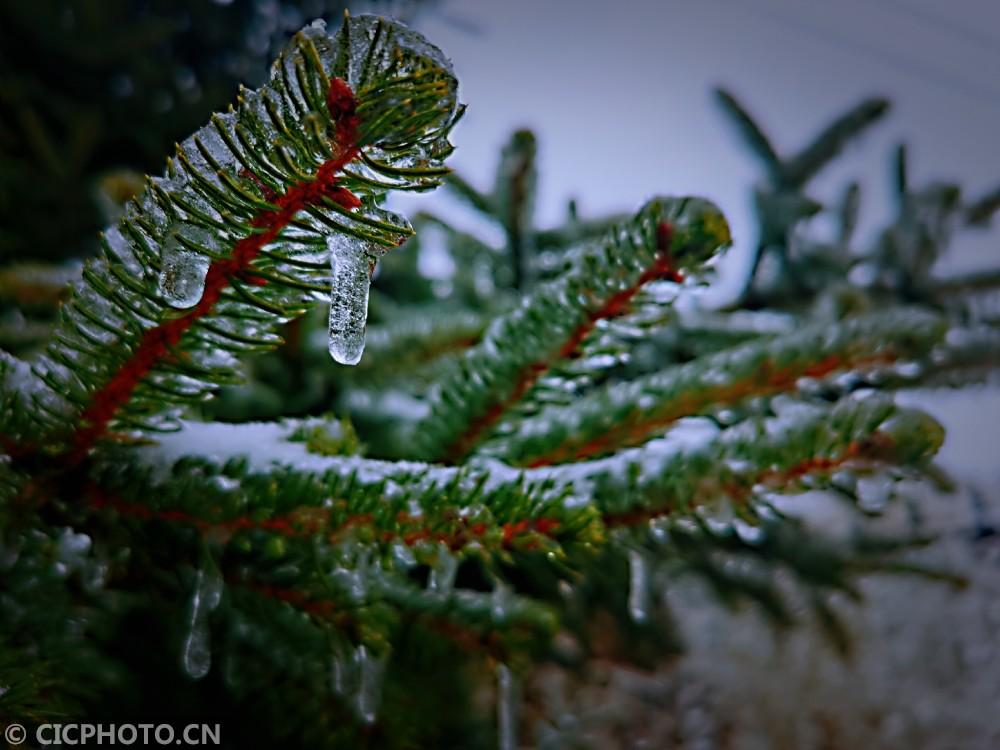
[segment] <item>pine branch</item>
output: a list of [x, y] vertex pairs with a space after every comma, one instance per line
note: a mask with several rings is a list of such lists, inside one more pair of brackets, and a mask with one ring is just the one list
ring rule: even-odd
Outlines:
[[996, 212], [1000, 209], [1000, 186], [989, 193], [981, 197], [966, 208], [966, 214], [965, 218], [968, 223], [975, 226], [987, 226]]
[[871, 98], [863, 101], [838, 118], [820, 133], [811, 144], [794, 157], [786, 160], [782, 163], [781, 174], [783, 183], [789, 186], [802, 187], [818, 173], [821, 169], [841, 152], [845, 145], [888, 113], [890, 106], [888, 100], [881, 98]]
[[363, 346], [364, 303], [355, 300], [367, 291], [367, 277], [377, 258], [411, 233], [405, 220], [378, 209], [375, 202], [389, 189], [422, 190], [436, 185], [444, 173], [440, 160], [451, 151], [446, 135], [456, 119], [455, 79], [440, 52], [400, 26], [367, 16], [348, 20], [332, 40], [317, 24], [300, 33], [275, 65], [270, 82], [259, 91], [243, 91], [238, 110], [218, 117], [180, 146], [165, 178], [153, 180], [104, 238], [101, 258], [88, 264], [64, 311], [53, 343], [36, 369], [52, 391], [36, 401], [38, 421], [53, 439], [63, 441], [70, 462], [77, 462], [114, 429], [158, 430], [171, 427], [163, 413], [204, 398], [216, 385], [236, 381], [236, 356], [277, 346], [276, 326], [299, 315], [334, 285], [331, 324], [338, 349], [332, 353], [350, 362]]
[[556, 362], [571, 357], [599, 321], [627, 313], [630, 302], [644, 285], [657, 279], [677, 279], [680, 271], [695, 270], [717, 250], [730, 242], [725, 221], [712, 204], [696, 199], [651, 201], [631, 222], [623, 225], [606, 239], [600, 249], [582, 255], [579, 264], [558, 280], [535, 289], [514, 312], [496, 320], [480, 343], [466, 354], [456, 375], [444, 382], [434, 400], [431, 415], [416, 427], [423, 457], [442, 457], [453, 462], [465, 456]]
[[822, 131], [810, 144], [795, 156], [781, 158], [761, 128], [737, 99], [729, 92], [723, 89], [715, 89], [716, 98], [723, 110], [733, 121], [743, 139], [765, 166], [769, 184], [775, 189], [783, 191], [801, 190], [823, 167], [839, 154], [846, 144], [884, 116], [889, 111], [889, 102], [882, 98], [870, 98], [863, 101], [839, 117]]
[[453, 173], [448, 176], [446, 183], [451, 190], [464, 200], [472, 207], [482, 213], [488, 215], [492, 214], [492, 205], [489, 196], [481, 192], [475, 188], [457, 173]]
[[[0, 351], [0, 513], [3, 528], [0, 667], [11, 669], [0, 703], [43, 719], [87, 685], [82, 712], [125, 691], [114, 664], [186, 700], [222, 710], [293, 744], [447, 746], [468, 741], [481, 722], [467, 699], [483, 666], [496, 673], [503, 743], [517, 745], [510, 707], [519, 669], [548, 659], [576, 667], [594, 656], [652, 668], [680, 645], [663, 590], [693, 575], [729, 607], [752, 601], [778, 627], [798, 622], [803, 601], [840, 650], [850, 643], [829, 594], [859, 599], [858, 573], [920, 571], [899, 555], [925, 539], [830, 538], [794, 518], [798, 494], [819, 491], [873, 515], [893, 498], [898, 480], [944, 481], [932, 461], [944, 437], [934, 419], [873, 392], [992, 374], [1000, 351], [994, 317], [959, 292], [994, 288], [990, 274], [939, 283], [929, 275], [960, 201], [957, 187], [939, 183], [917, 191], [908, 186], [904, 149], [896, 162], [900, 215], [866, 263], [878, 278], [862, 290], [847, 273], [860, 193], [851, 185], [837, 209], [841, 233], [834, 243], [808, 242], [795, 225], [822, 208], [801, 191], [849, 139], [882, 116], [886, 103], [871, 99], [842, 117], [795, 157], [783, 159], [740, 104], [726, 92], [716, 94], [768, 172], [757, 192], [762, 247], [775, 254], [783, 274], [761, 304], [782, 303], [783, 312], [690, 313], [673, 303], [686, 276], [699, 276], [731, 237], [717, 207], [698, 198], [655, 199], [630, 219], [582, 221], [571, 203], [567, 225], [540, 233], [531, 224], [536, 174], [534, 135], [519, 130], [505, 149], [489, 195], [452, 176], [451, 187], [504, 230], [508, 254], [431, 216], [419, 216], [426, 251], [446, 251], [451, 262], [425, 274], [415, 245], [386, 264], [377, 282], [367, 364], [350, 372], [329, 365], [313, 305], [330, 298], [328, 350], [339, 363], [356, 363], [364, 343], [369, 285], [376, 262], [413, 232], [405, 220], [379, 207], [391, 190], [428, 190], [447, 178], [448, 133], [460, 116], [454, 75], [440, 51], [396, 24], [362, 16], [328, 38], [321, 24], [303, 30], [276, 61], [270, 81], [180, 145], [167, 170], [128, 206], [70, 292], [46, 354], [32, 365]], [[265, 395], [269, 414], [347, 408], [351, 416], [244, 424], [211, 423], [201, 401], [250, 372], [245, 402]], [[181, 644], [179, 668], [141, 662], [150, 642]], [[30, 277], [19, 271], [0, 282], [7, 300], [31, 299]], [[277, 347], [288, 337], [284, 351], [244, 366], [243, 357]], [[245, 421], [249, 409], [231, 405], [214, 413]], [[529, 287], [515, 310], [509, 293]], [[367, 456], [419, 456], [420, 462]]]
[[507, 246], [514, 271], [514, 289], [524, 289], [530, 260], [534, 252], [533, 241], [533, 218], [537, 178], [536, 159], [536, 138], [530, 130], [519, 130], [514, 132], [502, 153], [491, 203], [496, 216], [504, 228], [507, 238]]
[[358, 371], [368, 370], [376, 377], [410, 371], [415, 367], [435, 360], [446, 355], [460, 352], [476, 344], [482, 335], [487, 322], [485, 317], [469, 311], [440, 311], [430, 308], [422, 313], [369, 328], [367, 333], [366, 357]]
[[724, 112], [734, 123], [739, 133], [754, 154], [762, 161], [766, 171], [772, 181], [776, 182], [780, 179], [782, 171], [781, 160], [766, 134], [738, 100], [731, 93], [724, 89], [719, 88], [714, 91], [717, 100]]
[[829, 410], [804, 404], [772, 419], [746, 421], [699, 446], [665, 449], [652, 446], [624, 454], [621, 460], [609, 459], [589, 462], [594, 471], [603, 464], [607, 469], [603, 475], [595, 471], [594, 495], [606, 524], [637, 527], [654, 518], [708, 511], [723, 497], [739, 517], [754, 521], [762, 508], [770, 512], [766, 504], [753, 506], [769, 492], [792, 493], [817, 487], [816, 477], [829, 477], [843, 468], [872, 471], [881, 466], [902, 465], [920, 467], [933, 457], [943, 441], [943, 431], [935, 421], [921, 412], [900, 408], [885, 398], [845, 398]]
[[[864, 474], [895, 466], [919, 470], [941, 445], [941, 428], [923, 413], [896, 407], [887, 398], [844, 399], [830, 410], [805, 404], [773, 418], [747, 422], [694, 443], [650, 446], [614, 458], [518, 473], [498, 466], [468, 471], [423, 464], [400, 464], [336, 456], [310, 456], [301, 445], [282, 441], [291, 425], [194, 425], [135, 456], [141, 460], [123, 473], [122, 449], [107, 452], [96, 465], [88, 504], [73, 511], [115, 517], [139, 536], [174, 530], [171, 549], [213, 547], [235, 578], [223, 571], [226, 582], [295, 608], [355, 641], [358, 632], [390, 640], [396, 611], [429, 620], [470, 649], [511, 656], [511, 649], [549, 647], [560, 617], [574, 618], [572, 608], [555, 610], [547, 588], [513, 586], [507, 575], [521, 564], [534, 566], [533, 579], [584, 583], [602, 554], [623, 555], [621, 532], [657, 540], [663, 554], [720, 581], [701, 556], [709, 549], [727, 550], [735, 539], [717, 531], [692, 546], [683, 539], [726, 504], [740, 521], [761, 529], [762, 538], [743, 546], [766, 558], [772, 555], [813, 586], [846, 585], [847, 557], [833, 566], [804, 554], [801, 539], [777, 542], [781, 529], [771, 528], [770, 495], [819, 488], [844, 470]], [[456, 577], [456, 571], [468, 561], [480, 561], [493, 592], [470, 591]], [[415, 569], [429, 570], [429, 590], [413, 582]], [[197, 447], [207, 442], [218, 447], [212, 459]], [[750, 582], [729, 580], [734, 593]], [[142, 500], [116, 498], [119, 489]], [[287, 570], [318, 572], [288, 577]], [[256, 453], [240, 457], [249, 444]], [[191, 450], [191, 458], [173, 459]]]
[[873, 314], [834, 325], [825, 322], [770, 340], [754, 341], [627, 383], [613, 385], [597, 391], [568, 406], [545, 409], [536, 416], [521, 421], [511, 432], [484, 446], [483, 452], [522, 466], [542, 466], [604, 455], [620, 448], [643, 443], [682, 417], [697, 415], [757, 397], [796, 390], [800, 378], [825, 378], [836, 373], [887, 365], [891, 362], [924, 356], [945, 335], [941, 319], [915, 309]]

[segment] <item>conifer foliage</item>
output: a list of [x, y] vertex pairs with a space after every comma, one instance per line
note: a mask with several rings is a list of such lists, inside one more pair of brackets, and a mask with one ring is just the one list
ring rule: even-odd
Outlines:
[[[674, 302], [703, 283], [732, 238], [719, 208], [699, 197], [656, 197], [632, 215], [582, 222], [572, 208], [565, 227], [541, 231], [532, 226], [536, 138], [521, 130], [505, 150], [492, 194], [448, 172], [449, 132], [463, 112], [453, 69], [438, 48], [396, 22], [360, 15], [331, 33], [319, 22], [300, 31], [274, 64], [270, 80], [180, 144], [163, 177], [149, 179], [66, 294], [44, 346], [28, 360], [2, 355], [0, 598], [0, 717], [32, 723], [66, 715], [145, 720], [168, 704], [185, 719], [220, 720], [231, 746], [281, 742], [321, 747], [516, 747], [520, 683], [541, 661], [583, 667], [594, 654], [650, 667], [681, 646], [662, 592], [685, 576], [704, 582], [726, 603], [752, 602], [779, 626], [802, 619], [786, 581], [840, 648], [850, 647], [830, 594], [855, 595], [855, 573], [913, 568], [900, 551], [921, 540], [825, 539], [788, 513], [800, 491], [826, 489], [873, 513], [882, 506], [861, 487], [937, 476], [930, 463], [944, 436], [931, 416], [895, 404], [891, 390], [946, 376], [959, 385], [996, 365], [996, 319], [964, 304], [962, 290], [989, 287], [989, 277], [934, 283], [927, 263], [908, 264], [906, 252], [939, 253], [947, 237], [942, 224], [964, 210], [953, 191], [916, 195], [900, 181], [900, 219], [871, 254], [850, 253], [851, 201], [843, 211], [842, 247], [822, 249], [792, 236], [800, 220], [822, 208], [801, 191], [841, 144], [885, 113], [884, 102], [869, 103], [842, 119], [796, 159], [782, 161], [733, 97], [721, 96], [765, 161], [781, 201], [761, 202], [763, 247], [783, 258], [779, 282], [748, 285], [749, 307], [775, 307], [768, 317], [748, 309], [694, 313]], [[392, 191], [430, 190], [443, 182], [503, 231], [499, 248], [427, 214], [410, 223], [382, 206]], [[434, 240], [456, 267], [446, 280], [422, 274], [416, 266]], [[252, 421], [275, 388], [294, 419]], [[967, 211], [981, 225], [991, 213], [985, 198]], [[847, 281], [854, 266], [874, 269], [862, 286]], [[477, 684], [496, 697], [496, 711], [484, 711]]]

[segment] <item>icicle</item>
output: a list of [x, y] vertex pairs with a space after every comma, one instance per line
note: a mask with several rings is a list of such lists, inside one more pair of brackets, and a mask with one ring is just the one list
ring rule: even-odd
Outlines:
[[518, 715], [519, 689], [515, 676], [506, 664], [499, 664], [496, 670], [497, 682], [497, 704], [498, 746], [499, 750], [516, 750], [518, 743], [517, 735]]
[[354, 365], [360, 361], [365, 346], [365, 327], [367, 318], [370, 281], [375, 264], [364, 250], [363, 243], [343, 235], [336, 234], [330, 236], [327, 244], [330, 254], [332, 274], [332, 284], [329, 315], [329, 351], [334, 360], [341, 364]]
[[382, 686], [387, 657], [376, 657], [370, 654], [364, 645], [360, 645], [357, 650], [356, 654], [360, 675], [360, 681], [356, 695], [356, 711], [362, 722], [369, 725], [374, 723], [381, 698]]
[[458, 567], [458, 558], [442, 547], [439, 552], [436, 565], [431, 569], [428, 584], [428, 590], [440, 593], [450, 593], [453, 587]]
[[357, 682], [357, 676], [353, 659], [353, 653], [348, 657], [341, 653], [335, 653], [331, 660], [331, 667], [330, 684], [332, 692], [337, 696], [342, 698], [354, 693]]
[[211, 612], [219, 605], [224, 585], [221, 576], [214, 566], [198, 570], [191, 605], [191, 616], [188, 633], [183, 646], [182, 663], [185, 673], [193, 679], [200, 679], [208, 675], [211, 665], [210, 633], [208, 619]]
[[347, 655], [340, 653], [334, 655], [331, 662], [330, 684], [332, 692], [340, 698], [351, 699], [359, 719], [366, 724], [374, 723], [380, 702], [384, 674], [388, 656], [373, 656], [364, 645], [359, 645], [355, 650]]
[[628, 603], [629, 616], [637, 623], [643, 623], [648, 619], [649, 600], [649, 589], [648, 572], [646, 560], [641, 552], [634, 550], [630, 550], [628, 555], [630, 576]]
[[196, 305], [200, 300], [204, 291], [205, 281], [211, 260], [208, 254], [202, 253], [185, 246], [178, 237], [182, 235], [193, 243], [204, 245], [212, 241], [207, 232], [183, 223], [177, 223], [170, 226], [161, 256], [161, 269], [158, 281], [158, 293], [171, 307], [184, 309]]

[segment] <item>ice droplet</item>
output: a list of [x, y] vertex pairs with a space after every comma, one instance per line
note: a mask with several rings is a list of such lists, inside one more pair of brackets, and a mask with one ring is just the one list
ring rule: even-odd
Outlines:
[[329, 351], [333, 359], [341, 364], [354, 365], [360, 361], [364, 348], [370, 283], [375, 261], [369, 257], [360, 243], [342, 235], [331, 235], [328, 240], [332, 274], [332, 284], [329, 315]]
[[629, 615], [635, 623], [644, 623], [648, 617], [649, 601], [649, 589], [648, 572], [646, 560], [641, 552], [634, 550], [630, 550], [628, 556], [630, 576], [628, 602]]
[[211, 248], [214, 241], [207, 231], [188, 224], [178, 223], [170, 225], [161, 255], [161, 269], [158, 280], [158, 292], [165, 302], [172, 307], [182, 309], [193, 307], [199, 302], [204, 291], [205, 281], [211, 261], [210, 255], [193, 249], [182, 242], [181, 237], [193, 244]]
[[211, 665], [210, 633], [208, 620], [209, 614], [219, 605], [224, 585], [218, 570], [213, 566], [198, 570], [196, 577], [195, 588], [191, 602], [191, 613], [188, 634], [184, 642], [182, 656], [182, 666], [188, 676], [196, 680], [205, 677], [209, 672]]
[[519, 689], [516, 678], [509, 667], [505, 664], [499, 664], [496, 669], [497, 685], [497, 704], [498, 746], [499, 750], [516, 750], [518, 745], [517, 734]]

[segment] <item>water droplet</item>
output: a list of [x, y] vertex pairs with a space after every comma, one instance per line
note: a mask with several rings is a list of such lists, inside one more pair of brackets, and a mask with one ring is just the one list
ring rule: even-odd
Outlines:
[[328, 241], [332, 274], [332, 284], [329, 315], [329, 351], [334, 360], [341, 364], [354, 365], [360, 361], [364, 349], [370, 282], [374, 264], [360, 243], [342, 235], [332, 235]]
[[191, 602], [191, 610], [188, 634], [184, 642], [182, 657], [182, 665], [186, 674], [193, 679], [201, 679], [207, 675], [211, 666], [211, 657], [210, 634], [208, 618], [212, 611], [218, 606], [224, 587], [223, 579], [214, 565], [209, 565], [197, 571], [195, 587]]
[[519, 688], [516, 678], [508, 666], [504, 664], [499, 664], [496, 669], [497, 685], [497, 704], [498, 746], [499, 750], [516, 750], [518, 743], [517, 737]]
[[628, 556], [630, 576], [628, 602], [629, 615], [635, 623], [642, 623], [647, 620], [649, 607], [649, 586], [647, 562], [643, 554], [635, 550], [630, 550]]

